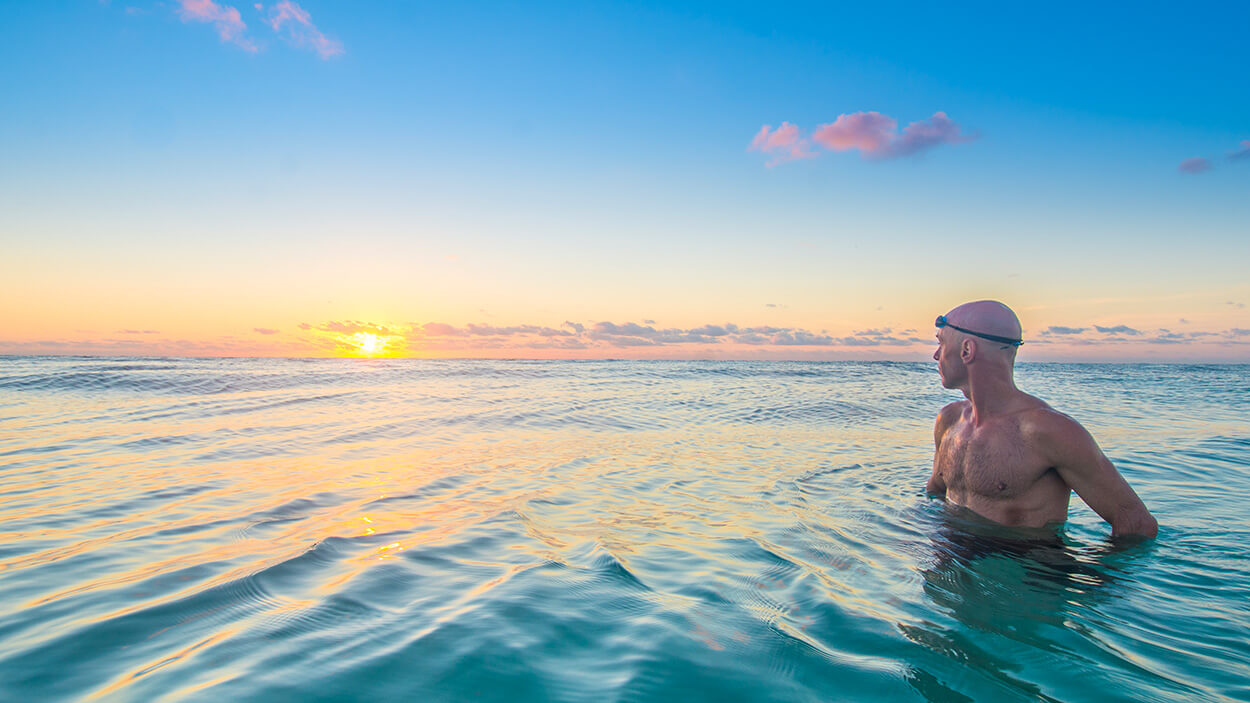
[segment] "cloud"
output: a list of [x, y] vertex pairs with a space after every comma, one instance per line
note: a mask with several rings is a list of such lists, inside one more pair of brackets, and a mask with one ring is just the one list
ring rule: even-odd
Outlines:
[[271, 335], [278, 334], [280, 330], [268, 328], [257, 327], [253, 328], [253, 332], [257, 334], [266, 335]]
[[773, 131], [770, 125], [763, 125], [748, 147], [748, 151], [759, 151], [773, 157], [766, 165], [770, 167], [789, 161], [815, 157], [816, 153], [810, 149], [810, 144], [807, 139], [800, 137], [798, 126], [784, 122]]
[[427, 323], [423, 325], [413, 325], [413, 331], [428, 336], [447, 337], [466, 336], [465, 332], [454, 327], [443, 323]]
[[565, 330], [533, 325], [523, 325], [503, 327], [498, 327], [490, 325], [469, 323], [464, 330], [467, 334], [475, 336], [502, 336], [533, 335], [545, 337], [568, 336], [573, 336], [574, 333]]
[[927, 120], [910, 123], [902, 132], [901, 136], [892, 145], [892, 155], [903, 156], [914, 154], [944, 144], [957, 144], [970, 141], [975, 137], [961, 134], [960, 126], [948, 118], [944, 112], [939, 111]]
[[1191, 337], [1181, 333], [1176, 333], [1165, 330], [1160, 330], [1160, 333], [1146, 340], [1148, 342], [1164, 344], [1177, 344], [1191, 341]]
[[135, 335], [152, 335], [161, 333], [157, 330], [148, 330], [126, 329], [116, 330], [116, 334]]
[[1140, 330], [1135, 329], [1122, 324], [1108, 327], [1094, 325], [1094, 327], [1099, 333], [1114, 335], [1127, 335], [1136, 336], [1141, 334]]
[[1067, 335], [1073, 335], [1080, 334], [1088, 330], [1090, 328], [1082, 327], [1050, 326], [1042, 333], [1046, 334]]
[[1211, 165], [1208, 159], [1201, 157], [1193, 157], [1183, 160], [1178, 166], [1178, 171], [1190, 174], [1198, 174], [1210, 170]]
[[727, 322], [725, 325], [706, 325], [690, 330], [690, 334], [714, 337], [722, 337], [734, 333], [738, 331], [738, 326]]
[[290, 41], [297, 46], [308, 46], [324, 60], [343, 54], [344, 50], [342, 43], [327, 37], [314, 25], [308, 12], [296, 3], [289, 0], [282, 0], [272, 6], [266, 21], [275, 32], [284, 33]]
[[1240, 309], [1245, 309], [1245, 303], [1235, 302], [1230, 300], [1225, 302], [1225, 306], [1226, 305]]
[[1250, 140], [1242, 140], [1239, 147], [1228, 155], [1228, 159], [1237, 161], [1244, 160], [1250, 160]]
[[[830, 346], [835, 344], [835, 340], [827, 335], [818, 334], [802, 329], [784, 330], [776, 332], [767, 337], [764, 343], [775, 346]], [[756, 339], [756, 335], [750, 333], [752, 339]]]
[[895, 119], [874, 111], [839, 115], [835, 122], [819, 126], [813, 136], [814, 140], [826, 148], [835, 151], [859, 150], [864, 154], [873, 154], [886, 151], [896, 136], [897, 123]]
[[860, 112], [840, 115], [835, 122], [819, 126], [812, 137], [814, 141], [832, 151], [858, 150], [863, 158], [881, 160], [914, 155], [943, 144], [957, 144], [971, 141], [975, 136], [962, 134], [960, 126], [949, 118], [945, 112], [939, 111], [927, 119], [910, 123], [901, 132], [897, 132], [897, 120], [877, 112]]
[[299, 328], [303, 330], [314, 330], [325, 332], [341, 334], [353, 334], [362, 332], [384, 336], [399, 336], [400, 332], [384, 325], [352, 320], [331, 321], [315, 326], [305, 323], [300, 323]]
[[179, 15], [183, 22], [194, 22], [211, 23], [216, 28], [221, 41], [232, 43], [249, 52], [255, 52], [259, 50], [254, 42], [245, 35], [246, 27], [238, 10], [231, 6], [222, 6], [211, 0], [177, 0], [180, 7]]

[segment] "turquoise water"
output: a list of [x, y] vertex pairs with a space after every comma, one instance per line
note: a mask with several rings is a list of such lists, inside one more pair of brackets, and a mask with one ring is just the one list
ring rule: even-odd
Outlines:
[[1161, 522], [1158, 541], [1115, 546], [1106, 526], [1077, 499], [1060, 540], [1047, 542], [998, 531], [922, 496], [931, 464], [932, 420], [939, 406], [959, 396], [940, 389], [931, 363], [564, 362], [19, 358], [0, 358], [0, 700], [558, 700], [562, 701], [739, 700], [1247, 700], [1250, 691], [1250, 366], [1021, 365], [1018, 381], [1087, 425]]

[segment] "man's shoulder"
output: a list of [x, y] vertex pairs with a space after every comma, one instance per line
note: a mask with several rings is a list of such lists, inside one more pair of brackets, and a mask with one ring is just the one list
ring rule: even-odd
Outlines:
[[940, 425], [950, 425], [958, 421], [971, 406], [970, 401], [965, 399], [949, 403], [942, 408], [938, 413], [937, 422]]
[[1051, 447], [1059, 449], [1069, 447], [1075, 443], [1083, 443], [1092, 440], [1087, 430], [1075, 419], [1069, 415], [1055, 409], [1040, 399], [1032, 398], [1037, 402], [1020, 413], [1020, 427], [1023, 435], [1035, 445]]
[[939, 442], [944, 434], [953, 426], [958, 423], [970, 407], [970, 401], [966, 400], [962, 400], [949, 403], [939, 411], [935, 424], [935, 441]]

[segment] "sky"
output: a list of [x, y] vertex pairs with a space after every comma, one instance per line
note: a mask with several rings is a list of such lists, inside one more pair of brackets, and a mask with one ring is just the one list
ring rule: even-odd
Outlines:
[[0, 2], [0, 354], [718, 359], [926, 359], [933, 353], [933, 317], [967, 300], [998, 299], [1015, 309], [1025, 327], [1021, 361], [1250, 361], [1250, 6], [1243, 3], [856, 4], [671, 3], [230, 2], [225, 0]]

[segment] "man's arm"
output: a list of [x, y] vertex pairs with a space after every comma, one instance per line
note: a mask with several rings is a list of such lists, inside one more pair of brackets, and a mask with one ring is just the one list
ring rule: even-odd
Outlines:
[[958, 402], [947, 405], [940, 411], [935, 423], [934, 434], [935, 452], [933, 470], [926, 486], [926, 493], [932, 496], [945, 498], [947, 487], [939, 472], [938, 464], [939, 450], [944, 436], [961, 411]]
[[1153, 538], [1157, 533], [1157, 522], [1136, 493], [1100, 449], [1094, 439], [1079, 423], [1065, 415], [1054, 413], [1046, 424], [1051, 426], [1045, 429], [1045, 446], [1051, 450], [1056, 471], [1087, 505], [1112, 526], [1112, 536], [1133, 534]]

